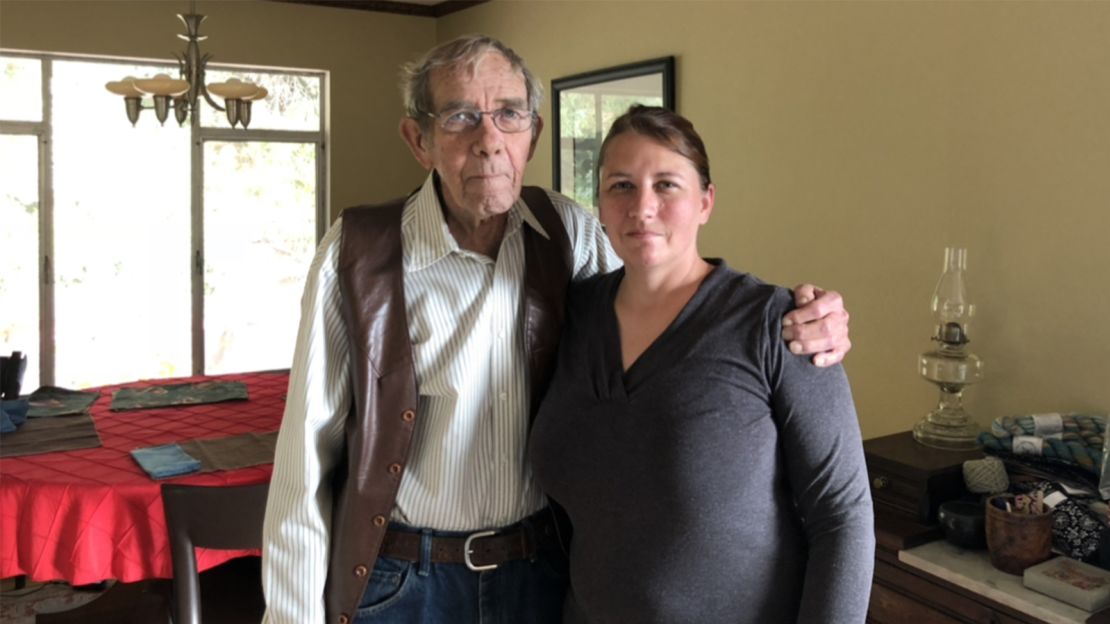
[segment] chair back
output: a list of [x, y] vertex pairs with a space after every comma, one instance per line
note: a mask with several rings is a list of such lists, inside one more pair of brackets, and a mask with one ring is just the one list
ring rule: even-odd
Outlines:
[[28, 364], [27, 356], [18, 351], [13, 351], [10, 356], [0, 356], [0, 400], [17, 400], [20, 396], [23, 378]]
[[201, 624], [201, 606], [200, 585], [194, 547], [232, 550], [261, 548], [264, 516], [269, 483], [241, 486], [197, 486], [173, 484], [163, 484], [161, 489], [170, 541], [174, 576], [173, 591], [173, 608], [174, 624]]

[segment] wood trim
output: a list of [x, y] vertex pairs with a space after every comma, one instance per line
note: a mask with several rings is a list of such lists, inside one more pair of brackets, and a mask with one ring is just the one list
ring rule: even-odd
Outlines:
[[488, 0], [446, 0], [433, 6], [433, 13], [436, 18], [463, 10], [490, 1]]
[[385, 0], [270, 0], [276, 2], [312, 5], [332, 8], [400, 14], [436, 18], [469, 8], [490, 1], [488, 0], [445, 0], [434, 5], [418, 4]]

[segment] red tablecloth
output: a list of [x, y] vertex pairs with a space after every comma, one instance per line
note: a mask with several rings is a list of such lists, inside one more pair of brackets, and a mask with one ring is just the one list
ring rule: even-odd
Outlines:
[[[128, 452], [135, 448], [190, 440], [278, 430], [282, 416], [288, 379], [288, 372], [267, 372], [138, 382], [104, 387], [90, 411], [103, 447], [0, 459], [0, 577], [26, 575], [36, 581], [63, 580], [78, 586], [112, 578], [123, 582], [172, 577], [171, 556], [159, 486], [167, 482], [205, 485], [238, 485], [269, 481], [273, 464], [228, 471], [220, 471], [154, 481], [135, 462]], [[250, 400], [197, 405], [110, 412], [111, 393], [120, 388], [204, 380], [243, 381], [248, 389]], [[198, 568], [204, 570], [246, 553], [239, 551], [198, 550]]]

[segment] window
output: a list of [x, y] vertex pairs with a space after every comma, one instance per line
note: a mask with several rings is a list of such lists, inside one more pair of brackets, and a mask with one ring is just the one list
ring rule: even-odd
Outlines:
[[326, 219], [322, 193], [324, 136], [322, 120], [324, 73], [209, 69], [209, 83], [235, 75], [264, 84], [272, 95], [253, 106], [250, 130], [231, 130], [223, 113], [201, 103], [201, 115], [181, 128], [171, 118], [162, 126], [149, 111], [132, 128], [120, 98], [105, 91], [104, 83], [125, 76], [175, 72], [173, 67], [15, 53], [0, 55], [0, 167], [16, 174], [0, 176], [0, 240], [6, 261], [0, 279], [0, 352], [22, 351], [30, 355], [24, 389], [50, 384], [74, 388], [140, 379], [284, 368], [291, 364], [303, 280]]
[[315, 215], [302, 209], [316, 198], [315, 145], [308, 143], [241, 142], [214, 141], [204, 144], [204, 207], [205, 372], [214, 373], [268, 369], [283, 361], [289, 365], [296, 336], [304, 278], [315, 247]]
[[[40, 213], [39, 190], [39, 138], [33, 135], [6, 135], [0, 135], [0, 171], [5, 172], [0, 181], [0, 250], [6, 266], [0, 273], [0, 341], [4, 345], [25, 345], [24, 352], [36, 348], [39, 341], [39, 305], [37, 267], [39, 256], [38, 226]], [[38, 371], [30, 366], [24, 377], [25, 387], [37, 387]], [[15, 349], [5, 349], [2, 354], [6, 355]]]

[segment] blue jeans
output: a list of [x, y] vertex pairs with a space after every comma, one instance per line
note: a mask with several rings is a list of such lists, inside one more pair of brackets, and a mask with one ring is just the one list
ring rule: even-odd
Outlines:
[[561, 624], [562, 608], [568, 582], [566, 556], [558, 549], [543, 549], [531, 560], [509, 561], [492, 570], [476, 572], [459, 563], [431, 563], [429, 555], [432, 536], [465, 536], [469, 533], [417, 530], [392, 524], [391, 529], [413, 531], [422, 533], [422, 560], [417, 562], [381, 557], [376, 561], [367, 589], [361, 600], [353, 624]]

